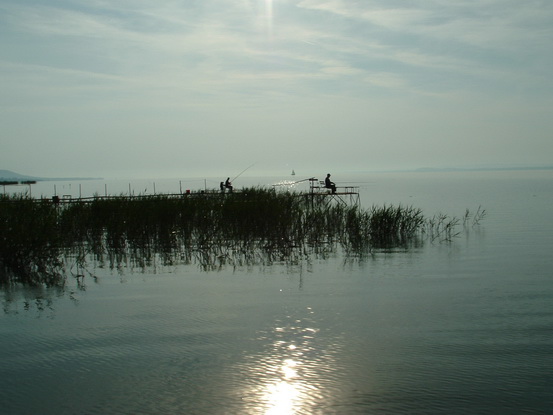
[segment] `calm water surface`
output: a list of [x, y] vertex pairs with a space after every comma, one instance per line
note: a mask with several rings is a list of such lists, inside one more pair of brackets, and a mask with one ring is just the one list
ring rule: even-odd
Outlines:
[[203, 272], [194, 266], [172, 268], [159, 265], [143, 272], [93, 270], [98, 279], [86, 277], [81, 287], [71, 278], [65, 291], [17, 289], [2, 290], [4, 312], [0, 316], [0, 412], [8, 414], [323, 414], [421, 413], [486, 414], [550, 413], [552, 407], [553, 351], [553, 171], [429, 174], [386, 174], [346, 177], [342, 180], [359, 183], [363, 205], [407, 204], [422, 208], [427, 216], [440, 212], [455, 216], [482, 206], [489, 214], [479, 226], [469, 226], [452, 244], [427, 242], [417, 249], [380, 252], [364, 259], [320, 258], [294, 266], [276, 265]]

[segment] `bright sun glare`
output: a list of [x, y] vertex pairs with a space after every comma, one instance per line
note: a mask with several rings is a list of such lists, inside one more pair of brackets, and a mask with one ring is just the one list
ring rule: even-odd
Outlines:
[[265, 413], [267, 415], [282, 415], [295, 413], [295, 410], [298, 406], [301, 396], [301, 392], [295, 384], [291, 380], [297, 376], [296, 368], [297, 362], [291, 359], [286, 359], [281, 366], [282, 377], [283, 379], [267, 387], [267, 395], [266, 397], [269, 407]]
[[[306, 359], [305, 353], [312, 348], [311, 343], [313, 342], [318, 329], [303, 325], [301, 319], [295, 319], [289, 324], [279, 324], [271, 328], [268, 333], [264, 333], [262, 339], [270, 341], [268, 350], [254, 359], [251, 363], [252, 373], [251, 377], [254, 381], [254, 387], [247, 393], [248, 399], [255, 403], [255, 412], [248, 413], [271, 415], [291, 415], [299, 413], [307, 413], [316, 403], [320, 404], [323, 397], [318, 394], [319, 384], [316, 375], [322, 371], [323, 360], [319, 359], [315, 356]], [[329, 364], [328, 358], [324, 364]], [[310, 307], [307, 312], [312, 313]]]

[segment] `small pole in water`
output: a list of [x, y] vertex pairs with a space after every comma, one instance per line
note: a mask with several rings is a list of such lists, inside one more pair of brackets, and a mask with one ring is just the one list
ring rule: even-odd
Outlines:
[[180, 194], [182, 194], [182, 182], [183, 181], [179, 180], [179, 184]]
[[82, 191], [81, 184], [79, 184], [79, 199], [83, 198], [82, 197]]
[[153, 190], [154, 196], [156, 193], [156, 185], [154, 181], [153, 183]]
[[104, 188], [105, 186], [105, 195], [107, 198], [107, 184], [106, 182]]
[[129, 190], [129, 196], [131, 196], [131, 185], [129, 182], [128, 186]]

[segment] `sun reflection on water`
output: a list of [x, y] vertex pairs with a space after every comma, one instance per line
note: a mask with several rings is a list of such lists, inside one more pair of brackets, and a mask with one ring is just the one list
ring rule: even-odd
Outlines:
[[[250, 382], [246, 389], [247, 400], [251, 406], [251, 413], [276, 414], [308, 414], [321, 405], [323, 399], [322, 392], [325, 386], [333, 382], [333, 375], [335, 364], [335, 357], [338, 347], [336, 342], [329, 343], [327, 339], [318, 337], [319, 329], [315, 328], [312, 319], [293, 319], [289, 316], [288, 324], [280, 322], [261, 334], [257, 339], [263, 343], [264, 352], [249, 357], [247, 366]], [[312, 311], [308, 308], [308, 315]]]
[[283, 180], [273, 184], [273, 186], [274, 188], [282, 190], [283, 189], [291, 189], [297, 187], [298, 182], [294, 181], [287, 180]]
[[298, 374], [296, 368], [298, 362], [292, 359], [286, 359], [282, 364], [280, 368], [280, 379], [265, 385], [262, 399], [265, 403], [267, 408], [264, 414], [271, 415], [294, 414], [298, 408], [303, 406], [302, 402], [305, 394], [303, 390], [304, 388], [301, 383], [297, 381]]

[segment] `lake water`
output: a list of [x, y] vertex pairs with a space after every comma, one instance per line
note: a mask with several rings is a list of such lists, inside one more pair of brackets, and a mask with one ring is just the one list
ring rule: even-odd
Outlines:
[[[0, 413], [13, 414], [485, 414], [551, 413], [553, 406], [553, 193], [553, 171], [508, 171], [460, 173], [390, 173], [336, 177], [335, 181], [359, 184], [362, 205], [405, 204], [422, 208], [427, 217], [440, 212], [461, 217], [467, 209], [486, 208], [487, 216], [479, 225], [467, 227], [452, 243], [426, 243], [408, 250], [388, 250], [360, 260], [330, 256], [292, 265], [255, 266], [206, 272], [195, 266], [155, 266], [145, 271], [93, 269], [96, 279], [87, 275], [80, 285], [72, 277], [64, 290], [10, 288], [1, 290], [4, 312], [0, 314]], [[157, 181], [156, 193], [219, 186], [215, 179], [208, 181]], [[57, 183], [56, 193], [76, 195], [89, 185], [102, 195], [106, 183]], [[142, 193], [149, 182], [118, 182], [109, 183], [109, 191]], [[273, 184], [276, 178], [240, 178], [234, 185]], [[53, 182], [33, 186], [32, 193], [52, 196]]]

